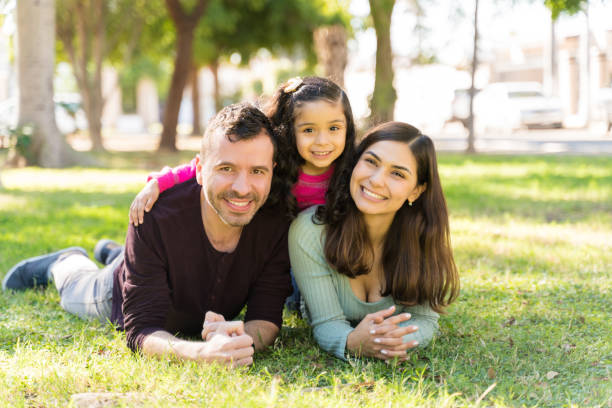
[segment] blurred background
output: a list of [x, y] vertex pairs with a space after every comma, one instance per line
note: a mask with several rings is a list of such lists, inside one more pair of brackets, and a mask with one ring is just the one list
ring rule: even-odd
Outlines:
[[196, 149], [208, 119], [223, 106], [243, 99], [263, 103], [278, 84], [294, 76], [318, 75], [330, 77], [346, 89], [361, 131], [380, 121], [401, 120], [417, 126], [434, 139], [440, 151], [472, 151], [612, 153], [610, 130], [612, 119], [612, 4], [603, 0], [471, 0], [462, 2], [443, 0], [0, 0], [0, 147], [13, 150], [12, 162], [55, 167], [74, 163], [73, 150], [158, 150]]

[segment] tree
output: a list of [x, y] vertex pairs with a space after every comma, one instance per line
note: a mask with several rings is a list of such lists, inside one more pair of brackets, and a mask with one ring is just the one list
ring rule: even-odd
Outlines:
[[32, 126], [32, 143], [30, 147], [31, 156], [29, 164], [35, 164], [45, 167], [61, 167], [76, 163], [76, 158], [73, 152], [58, 129], [55, 120], [55, 108], [53, 98], [53, 82], [55, 58], [55, 0], [18, 0], [17, 5], [17, 50], [19, 93], [19, 127]]
[[317, 28], [314, 32], [314, 41], [315, 49], [319, 63], [323, 66], [324, 76], [333, 79], [340, 87], [344, 87], [344, 73], [348, 60], [347, 35], [346, 29], [341, 23], [329, 26], [324, 26]]
[[469, 91], [470, 98], [469, 103], [468, 130], [468, 143], [466, 151], [468, 153], [475, 153], [475, 142], [474, 119], [473, 105], [475, 93], [475, 77], [478, 61], [478, 38], [479, 34], [478, 29], [478, 16], [479, 0], [475, 0], [474, 23], [474, 31], [473, 52], [471, 70], [471, 83]]
[[57, 0], [57, 34], [61, 41], [61, 48], [67, 55], [72, 67], [81, 95], [84, 109], [88, 122], [89, 133], [93, 150], [104, 150], [101, 132], [102, 128], [101, 118], [105, 103], [105, 99], [102, 90], [102, 70], [110, 55], [118, 49], [121, 42], [127, 45], [124, 49], [123, 57], [128, 64], [143, 27], [145, 12], [156, 2], [139, 0]]
[[371, 97], [370, 104], [370, 114], [369, 121], [371, 124], [393, 120], [394, 111], [397, 94], [393, 84], [394, 79], [393, 62], [393, 54], [391, 46], [390, 26], [393, 9], [395, 4], [395, 0], [369, 0], [370, 6], [370, 11], [376, 33], [377, 41], [375, 79], [374, 91]]
[[159, 150], [163, 150], [176, 151], [176, 128], [178, 121], [178, 116], [184, 88], [192, 68], [194, 32], [200, 20], [206, 11], [208, 6], [209, 0], [198, 0], [191, 10], [187, 10], [180, 0], [165, 0], [168, 11], [175, 26], [177, 35], [176, 40], [176, 54], [174, 62], [174, 70], [164, 112], [163, 121], [163, 129], [159, 146]]

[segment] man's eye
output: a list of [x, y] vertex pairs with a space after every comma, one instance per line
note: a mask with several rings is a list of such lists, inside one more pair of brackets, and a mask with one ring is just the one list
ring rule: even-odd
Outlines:
[[253, 172], [254, 174], [259, 175], [263, 175], [264, 173], [264, 171], [260, 169], [254, 169]]
[[231, 167], [227, 167], [227, 166], [225, 167], [221, 167], [219, 170], [223, 172], [228, 172], [232, 170]]

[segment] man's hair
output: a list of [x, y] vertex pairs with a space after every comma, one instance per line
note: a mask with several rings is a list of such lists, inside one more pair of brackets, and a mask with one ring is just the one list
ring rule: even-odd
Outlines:
[[275, 155], [277, 145], [269, 119], [256, 107], [249, 103], [244, 102], [230, 105], [225, 107], [214, 116], [209, 123], [202, 140], [200, 154], [203, 159], [209, 147], [211, 137], [220, 131], [230, 142], [236, 142], [250, 139], [258, 135], [264, 129], [273, 144]]

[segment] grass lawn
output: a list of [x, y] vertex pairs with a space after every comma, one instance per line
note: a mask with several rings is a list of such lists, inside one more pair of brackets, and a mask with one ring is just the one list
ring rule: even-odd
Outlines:
[[[439, 158], [443, 184], [450, 208], [452, 239], [462, 284], [461, 296], [440, 320], [441, 333], [429, 348], [413, 353], [410, 362], [394, 365], [366, 359], [343, 363], [318, 349], [306, 324], [294, 315], [286, 314], [282, 332], [273, 349], [257, 355], [253, 367], [233, 371], [219, 367], [144, 358], [131, 354], [124, 344], [124, 336], [109, 325], [82, 321], [62, 311], [55, 288], [0, 294], [0, 406], [67, 406], [76, 393], [111, 392], [130, 393], [115, 404], [152, 406], [305, 406], [439, 407], [464, 406], [612, 407], [612, 159], [608, 157], [515, 157], [446, 155]], [[123, 154], [112, 157], [113, 169], [44, 170], [33, 168], [0, 171], [4, 190], [0, 190], [0, 277], [19, 260], [76, 244], [91, 250], [101, 236], [123, 241], [129, 204], [145, 179], [147, 163], [155, 169], [161, 164], [154, 154]], [[192, 153], [163, 158], [171, 164], [186, 160]]]

